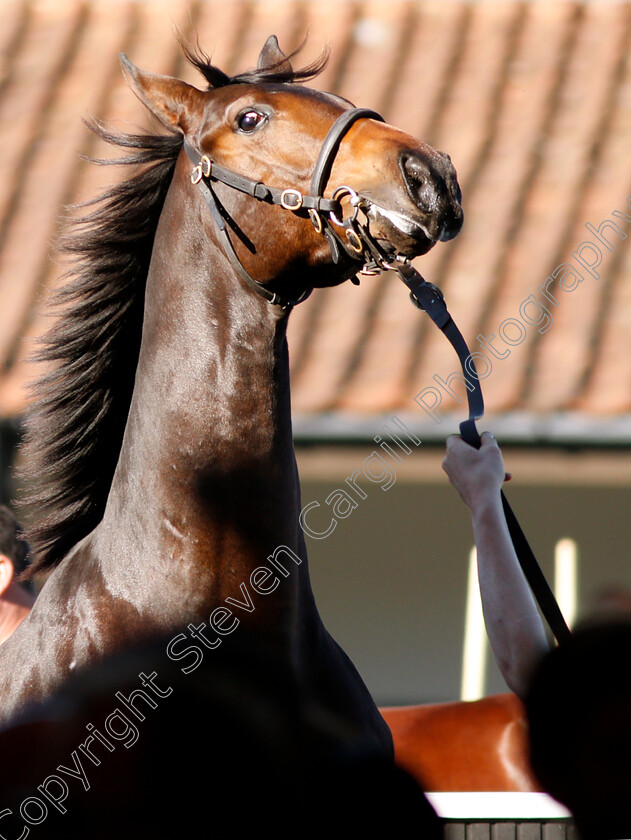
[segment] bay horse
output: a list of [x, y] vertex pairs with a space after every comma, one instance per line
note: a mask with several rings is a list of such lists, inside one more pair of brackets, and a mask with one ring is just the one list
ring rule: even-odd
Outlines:
[[531, 767], [525, 710], [523, 704], [515, 693], [493, 694], [474, 701], [458, 701], [394, 707], [381, 707], [380, 711], [390, 728], [393, 738], [396, 762], [412, 776], [425, 791], [469, 791], [532, 792], [544, 790]]
[[341, 98], [303, 85], [323, 68], [326, 56], [296, 71], [273, 35], [264, 46], [255, 69], [229, 78], [200, 50], [184, 49], [207, 83], [202, 90], [176, 79], [144, 72], [122, 55], [123, 70], [134, 93], [165, 127], [160, 135], [125, 135], [96, 124], [93, 129], [106, 141], [132, 150], [119, 162], [142, 165], [138, 172], [93, 201], [62, 248], [71, 261], [69, 278], [58, 299], [62, 310], [39, 355], [51, 367], [36, 385], [37, 402], [29, 422], [24, 452], [33, 504], [41, 517], [30, 534], [35, 560], [31, 573], [49, 575], [29, 616], [0, 650], [0, 706], [5, 720], [29, 701], [50, 694], [72, 671], [147, 637], [175, 633], [167, 651], [187, 672], [243, 622], [325, 710], [354, 726], [378, 751], [392, 755], [392, 736], [354, 665], [322, 625], [310, 584], [304, 536], [299, 524], [300, 492], [292, 436], [286, 327], [291, 309], [315, 288], [334, 286], [354, 277], [359, 267], [386, 268], [389, 260], [409, 260], [458, 235], [463, 217], [456, 173], [448, 157]]

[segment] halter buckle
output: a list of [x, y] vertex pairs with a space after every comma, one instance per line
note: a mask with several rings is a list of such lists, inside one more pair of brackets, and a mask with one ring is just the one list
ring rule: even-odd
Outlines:
[[209, 178], [212, 170], [212, 162], [206, 154], [201, 157], [200, 163], [195, 166], [191, 174], [191, 182], [195, 185], [201, 181], [203, 177]]
[[303, 196], [297, 189], [284, 189], [280, 197], [280, 205], [284, 208], [295, 212], [301, 208], [303, 204]]

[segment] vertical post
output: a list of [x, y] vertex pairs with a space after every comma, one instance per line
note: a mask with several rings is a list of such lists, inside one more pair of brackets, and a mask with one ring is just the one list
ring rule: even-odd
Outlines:
[[465, 624], [461, 686], [461, 701], [476, 700], [484, 696], [485, 691], [488, 644], [479, 589], [477, 566], [477, 553], [475, 547], [470, 550], [469, 559]]
[[555, 595], [562, 613], [568, 626], [573, 626], [577, 611], [578, 589], [578, 554], [576, 542], [568, 537], [557, 541], [555, 548], [555, 562], [554, 583]]

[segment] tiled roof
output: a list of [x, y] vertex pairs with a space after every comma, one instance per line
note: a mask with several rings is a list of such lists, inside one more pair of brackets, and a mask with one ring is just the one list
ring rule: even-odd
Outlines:
[[[211, 0], [192, 2], [81, 0], [5, 0], [0, 5], [0, 127], [0, 417], [24, 411], [23, 384], [33, 371], [24, 358], [45, 324], [38, 303], [58, 281], [60, 270], [49, 254], [63, 205], [89, 196], [116, 173], [84, 164], [79, 153], [100, 153], [80, 119], [90, 113], [108, 121], [142, 123], [142, 109], [123, 81], [117, 57], [122, 50], [141, 68], [197, 81], [193, 71], [184, 65], [173, 34], [173, 23], [188, 33], [194, 31], [215, 62], [229, 72], [252, 66], [266, 37], [275, 32], [286, 51], [310, 35], [303, 56], [310, 61], [326, 41], [332, 45], [332, 60], [315, 85], [380, 111], [389, 121], [451, 155], [462, 184], [466, 221], [458, 239], [438, 246], [416, 264], [426, 277], [443, 288], [450, 309], [473, 350], [483, 351], [475, 337], [496, 335], [485, 355], [492, 369], [479, 359], [488, 414], [500, 419], [521, 418], [526, 429], [547, 428], [565, 417], [573, 421], [626, 423], [631, 407], [631, 250], [628, 246], [631, 215], [631, 4], [611, 2], [409, 2], [405, 0]], [[424, 389], [427, 404], [441, 397], [440, 413], [464, 409], [437, 383], [458, 368], [453, 351], [428, 319], [411, 306], [404, 288], [392, 275], [316, 292], [293, 312], [290, 327], [294, 409], [298, 428], [340, 428], [395, 413], [433, 423], [413, 398]], [[582, 282], [562, 269], [544, 294], [548, 277], [564, 263], [582, 271]], [[599, 227], [609, 218], [620, 228], [600, 228], [610, 248], [584, 225]], [[584, 263], [597, 260], [597, 245], [603, 260], [590, 274]]]

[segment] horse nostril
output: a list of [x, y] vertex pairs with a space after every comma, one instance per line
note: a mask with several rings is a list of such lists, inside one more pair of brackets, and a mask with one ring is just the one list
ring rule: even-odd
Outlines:
[[402, 174], [409, 195], [418, 209], [429, 217], [425, 221], [425, 226], [431, 238], [442, 241], [447, 241], [455, 237], [462, 227], [463, 215], [460, 199], [460, 192], [455, 171], [448, 156], [444, 154], [435, 152], [433, 157], [422, 157], [411, 151], [401, 153], [399, 161]]
[[438, 196], [436, 185], [426, 164], [422, 159], [411, 153], [401, 153], [400, 164], [406, 187], [415, 204], [421, 209], [427, 212], [432, 212], [436, 207]]

